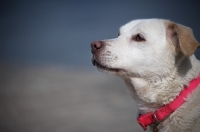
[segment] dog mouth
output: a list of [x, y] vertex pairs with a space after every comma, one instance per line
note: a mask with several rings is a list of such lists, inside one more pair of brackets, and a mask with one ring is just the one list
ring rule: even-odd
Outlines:
[[124, 71], [124, 70], [117, 68], [112, 68], [105, 65], [103, 65], [97, 61], [93, 58], [92, 60], [92, 64], [97, 67], [97, 68], [105, 71], [116, 72], [120, 72]]

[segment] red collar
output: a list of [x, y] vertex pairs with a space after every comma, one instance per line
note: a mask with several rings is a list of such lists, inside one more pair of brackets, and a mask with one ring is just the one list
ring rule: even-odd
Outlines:
[[190, 93], [192, 93], [193, 89], [194, 91], [200, 83], [200, 76], [197, 78], [192, 80], [187, 87], [186, 87], [180, 92], [179, 96], [176, 97], [173, 102], [169, 103], [170, 104], [165, 105], [154, 112], [149, 113], [142, 115], [141, 114], [138, 118], [138, 123], [142, 126], [144, 130], [147, 130], [147, 126], [162, 121], [168, 116], [172, 113], [184, 103], [185, 99]]

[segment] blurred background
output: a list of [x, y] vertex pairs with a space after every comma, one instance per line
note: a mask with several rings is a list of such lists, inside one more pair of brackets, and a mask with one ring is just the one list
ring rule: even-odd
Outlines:
[[[126, 90], [126, 86], [120, 78], [110, 75], [98, 72], [96, 68], [92, 66], [91, 61], [90, 45], [91, 41], [113, 38], [117, 36], [119, 27], [133, 19], [146, 18], [162, 18], [171, 20], [191, 27], [197, 40], [200, 41], [200, 18], [199, 16], [200, 10], [198, 1], [188, 1], [184, 0], [180, 1], [172, 0], [163, 1], [155, 0], [148, 1], [136, 0], [125, 0], [121, 1], [111, 0], [89, 0], [85, 1], [81, 0], [51, 0], [47, 1], [39, 0], [20, 0], [12, 1], [9, 0], [5, 1], [0, 1], [0, 131], [3, 132], [142, 132], [142, 130], [136, 121], [137, 109], [135, 104]], [[200, 60], [200, 50], [197, 50], [196, 55]]]

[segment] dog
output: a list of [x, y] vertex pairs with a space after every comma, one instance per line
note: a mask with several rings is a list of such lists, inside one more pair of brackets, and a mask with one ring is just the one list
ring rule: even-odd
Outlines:
[[129, 89], [131, 94], [137, 105], [139, 111], [138, 120], [139, 124], [146, 130], [148, 125], [153, 132], [159, 131], [160, 132], [200, 132], [200, 61], [195, 57], [194, 53], [200, 45], [193, 35], [192, 29], [183, 25], [168, 20], [160, 19], [140, 19], [138, 20], [134, 20], [122, 26], [119, 31], [117, 38], [99, 41], [95, 41], [91, 43], [92, 61], [93, 65], [97, 67], [100, 71], [117, 75], [122, 78]]

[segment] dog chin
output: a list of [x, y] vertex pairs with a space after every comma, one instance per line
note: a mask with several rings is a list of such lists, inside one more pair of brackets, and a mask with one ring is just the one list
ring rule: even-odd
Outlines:
[[124, 70], [116, 68], [109, 67], [105, 65], [103, 65], [94, 59], [92, 59], [92, 61], [93, 65], [97, 67], [100, 71], [110, 73], [117, 74], [121, 74], [125, 71]]

